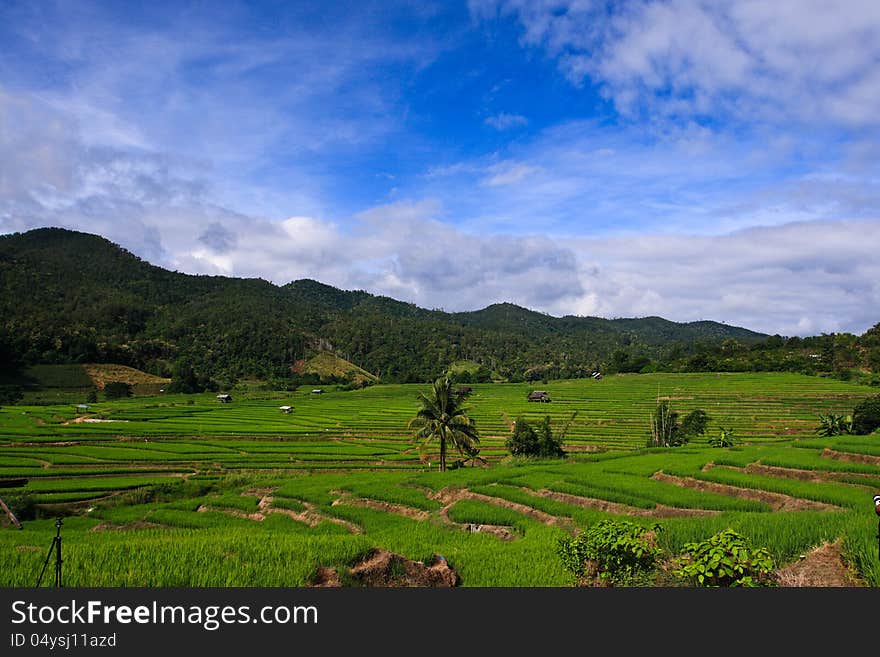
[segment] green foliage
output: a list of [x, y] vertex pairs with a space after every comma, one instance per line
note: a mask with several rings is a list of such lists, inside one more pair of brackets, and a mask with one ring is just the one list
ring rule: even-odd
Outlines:
[[511, 455], [516, 456], [547, 458], [561, 457], [565, 455], [563, 447], [563, 434], [556, 435], [552, 429], [550, 415], [544, 417], [537, 430], [522, 416], [516, 420], [512, 434], [507, 440], [505, 444]]
[[461, 455], [476, 456], [476, 445], [479, 441], [479, 434], [473, 421], [467, 414], [469, 409], [463, 405], [464, 397], [456, 394], [453, 382], [447, 376], [436, 380], [428, 394], [420, 393], [418, 397], [419, 407], [416, 416], [409, 423], [409, 429], [416, 429], [413, 439], [423, 449], [433, 441], [438, 441], [440, 450], [440, 471], [446, 471], [447, 446], [450, 445], [456, 448]]
[[107, 399], [110, 400], [126, 398], [132, 396], [132, 388], [131, 384], [123, 382], [109, 382], [105, 385], [104, 392]]
[[21, 400], [23, 396], [23, 392], [21, 387], [16, 385], [0, 385], [0, 404], [5, 404], [10, 405], [15, 404]]
[[560, 539], [557, 548], [557, 553], [561, 559], [565, 568], [580, 578], [588, 578], [597, 577], [604, 582], [617, 585], [629, 583], [636, 575], [653, 569], [658, 558], [662, 552], [656, 544], [656, 533], [660, 528], [658, 524], [648, 529], [628, 521], [602, 520], [577, 534], [574, 538]]
[[360, 291], [348, 292], [305, 279], [280, 287], [259, 279], [239, 279], [216, 276], [190, 276], [152, 266], [101, 237], [50, 227], [0, 237], [0, 364], [9, 363], [9, 369], [40, 363], [118, 363], [168, 377], [177, 361], [186, 359], [196, 377], [177, 376], [171, 391], [190, 392], [207, 388], [208, 380], [226, 386], [245, 377], [291, 377], [290, 364], [306, 359], [330, 344], [348, 360], [392, 383], [430, 382], [443, 372], [443, 364], [466, 361], [481, 364], [467, 373], [473, 383], [496, 376], [520, 381], [528, 370], [539, 379], [583, 378], [611, 363], [614, 350], [623, 350], [622, 371], [643, 371], [649, 362], [668, 361], [674, 347], [683, 358], [733, 337], [744, 346], [764, 336], [751, 331], [709, 322], [678, 324], [657, 318], [622, 320], [574, 317], [556, 318], [509, 304], [497, 304], [473, 313], [448, 313], [418, 308], [412, 305]]
[[562, 445], [562, 436], [554, 434], [551, 424], [551, 418], [547, 414], [542, 421], [538, 429], [538, 456], [544, 458], [561, 457], [565, 455]]
[[701, 542], [689, 542], [684, 545], [684, 553], [677, 562], [676, 575], [687, 579], [697, 586], [706, 587], [750, 587], [771, 585], [774, 566], [771, 556], [766, 548], [753, 548], [747, 539], [731, 529], [726, 529]]
[[852, 433], [853, 420], [851, 416], [845, 416], [833, 413], [826, 414], [819, 414], [819, 420], [820, 422], [816, 429], [816, 433], [824, 437], [829, 437], [842, 435]]
[[171, 375], [172, 381], [166, 388], [167, 392], [172, 393], [185, 393], [190, 394], [214, 390], [218, 389], [216, 383], [210, 379], [210, 377], [203, 373], [198, 373], [191, 362], [187, 359], [179, 359], [174, 365]]
[[880, 394], [863, 400], [854, 408], [852, 416], [852, 433], [862, 435], [870, 434], [880, 427]]
[[26, 492], [21, 493], [9, 494], [4, 494], [4, 501], [19, 521], [32, 520], [42, 517], [42, 513], [33, 494]]
[[505, 445], [512, 455], [517, 456], [529, 456], [538, 454], [538, 436], [535, 430], [523, 417], [519, 417], [516, 421], [511, 435], [507, 440]]
[[713, 436], [708, 439], [708, 442], [710, 446], [718, 448], [731, 447], [735, 445], [734, 432], [732, 428], [719, 427], [719, 431], [718, 435]]
[[684, 438], [686, 443], [691, 439], [696, 438], [705, 434], [709, 421], [709, 417], [707, 413], [700, 409], [696, 409], [687, 415], [682, 421], [680, 429], [680, 433]]
[[679, 413], [673, 410], [668, 399], [658, 400], [650, 421], [650, 437], [647, 443], [648, 447], [679, 447], [688, 443], [691, 439], [704, 434], [710, 417], [703, 411], [698, 408], [690, 413], [679, 423]]

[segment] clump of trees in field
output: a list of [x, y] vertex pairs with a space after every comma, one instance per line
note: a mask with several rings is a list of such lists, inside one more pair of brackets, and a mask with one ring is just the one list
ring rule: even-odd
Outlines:
[[700, 409], [693, 410], [679, 421], [679, 413], [673, 410], [669, 400], [659, 399], [650, 420], [650, 436], [647, 443], [647, 447], [675, 447], [685, 445], [692, 439], [705, 434], [709, 419], [708, 413]]
[[514, 424], [513, 432], [506, 442], [506, 447], [513, 456], [545, 458], [554, 458], [566, 456], [563, 447], [563, 442], [565, 430], [556, 435], [551, 425], [550, 416], [545, 416], [536, 429], [524, 417], [519, 417]]

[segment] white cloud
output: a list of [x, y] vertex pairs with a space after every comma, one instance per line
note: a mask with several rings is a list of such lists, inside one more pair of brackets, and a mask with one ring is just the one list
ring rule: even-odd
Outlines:
[[522, 182], [526, 178], [532, 176], [541, 170], [537, 167], [515, 162], [504, 162], [491, 166], [487, 169], [488, 175], [483, 181], [484, 184], [490, 186], [504, 186]]
[[[678, 321], [712, 319], [771, 333], [799, 335], [846, 330], [860, 333], [879, 321], [876, 312], [880, 299], [880, 260], [875, 256], [880, 239], [880, 220], [799, 222], [772, 227], [754, 228], [716, 236], [652, 235], [569, 241], [565, 243], [578, 254], [585, 293], [594, 295], [588, 309], [601, 316], [659, 315]], [[547, 309], [558, 313], [564, 308], [556, 306]]]
[[579, 0], [532, 2], [528, 0], [475, 0], [469, 4], [475, 18], [488, 21], [512, 15], [521, 23], [523, 45], [542, 48], [559, 63], [560, 71], [577, 86], [589, 78], [600, 86], [622, 114], [648, 116], [660, 113], [670, 117], [724, 115], [731, 119], [820, 122], [830, 119], [844, 124], [877, 126], [880, 121], [876, 63], [880, 57], [880, 4], [872, 0], [850, 0], [843, 5], [835, 0], [738, 0], [721, 4], [694, 0], [637, 1], [607, 5]]
[[529, 121], [526, 117], [518, 114], [501, 113], [487, 117], [483, 123], [499, 131], [504, 131], [528, 125]]

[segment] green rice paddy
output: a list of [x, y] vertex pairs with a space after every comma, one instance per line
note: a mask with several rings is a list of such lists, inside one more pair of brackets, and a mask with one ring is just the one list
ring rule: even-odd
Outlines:
[[[44, 406], [7, 406], [0, 409], [0, 497], [9, 501], [29, 499], [44, 517], [24, 520], [24, 529], [0, 528], [0, 586], [34, 586], [54, 532], [54, 515], [64, 514], [65, 584], [78, 586], [305, 586], [319, 566], [349, 566], [376, 546], [422, 561], [441, 553], [459, 573], [464, 586], [565, 586], [573, 583], [554, 553], [557, 541], [581, 527], [620, 514], [647, 525], [660, 523], [660, 542], [669, 553], [730, 526], [769, 550], [780, 565], [794, 560], [825, 541], [841, 541], [846, 559], [867, 585], [880, 586], [873, 495], [880, 490], [880, 436], [820, 438], [814, 434], [818, 413], [846, 413], [877, 390], [836, 380], [790, 374], [661, 374], [610, 376], [600, 380], [555, 381], [536, 386], [551, 393], [552, 404], [528, 403], [529, 384], [474, 384], [469, 404], [482, 437], [481, 448], [488, 465], [437, 472], [437, 454], [420, 454], [411, 444], [407, 427], [423, 385], [379, 385], [356, 391], [239, 392], [230, 404], [220, 404], [213, 394], [138, 397], [93, 405], [83, 413], [72, 403]], [[645, 449], [649, 416], [658, 396], [667, 398], [682, 415], [698, 407], [710, 414], [709, 436], [721, 426], [733, 426], [738, 446], [713, 450], [701, 439], [683, 448]], [[566, 459], [535, 462], [511, 462], [504, 447], [512, 421], [522, 416], [536, 422], [549, 415], [558, 431], [574, 416], [565, 437]], [[765, 492], [833, 506], [827, 510], [774, 511]], [[509, 526], [512, 538], [462, 528], [472, 524]], [[706, 490], [674, 484], [657, 473], [706, 484]], [[27, 479], [25, 487], [2, 488], [2, 479]]]

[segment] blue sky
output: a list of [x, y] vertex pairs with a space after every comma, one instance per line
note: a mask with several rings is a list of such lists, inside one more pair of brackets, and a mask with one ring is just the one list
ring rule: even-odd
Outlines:
[[467, 310], [506, 300], [549, 313], [616, 317], [658, 315], [679, 321], [710, 319], [786, 335], [865, 330], [880, 320], [880, 141], [880, 6], [877, 2], [808, 0], [709, 2], [698, 1], [473, 0], [466, 2], [44, 2], [2, 3], [0, 14], [0, 233], [54, 224], [103, 235], [156, 264], [186, 272], [260, 277], [281, 284], [303, 276], [449, 310]]

